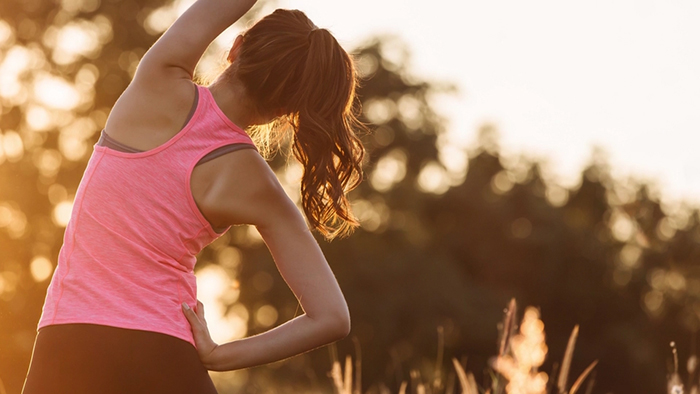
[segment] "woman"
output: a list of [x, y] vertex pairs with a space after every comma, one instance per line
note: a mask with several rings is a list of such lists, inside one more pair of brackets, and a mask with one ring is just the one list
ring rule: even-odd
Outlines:
[[[310, 225], [328, 238], [349, 233], [356, 225], [345, 194], [360, 182], [363, 149], [354, 131], [362, 127], [353, 114], [355, 76], [352, 61], [327, 30], [317, 28], [301, 11], [276, 10], [236, 39], [228, 55], [230, 65], [209, 88], [192, 83], [195, 66], [210, 42], [254, 5], [254, 0], [197, 0], [144, 55], [133, 80], [113, 108], [79, 187], [56, 269], [47, 296], [23, 393], [216, 393], [206, 370], [233, 370], [273, 362], [335, 341], [349, 334], [350, 322], [347, 306], [333, 274], [298, 209], [288, 197], [245, 130], [272, 123], [271, 134], [255, 134], [260, 141], [277, 137], [286, 129], [293, 133], [293, 152], [305, 169], [301, 182], [302, 205]], [[298, 299], [305, 313], [265, 333], [224, 344], [215, 344], [208, 333], [202, 305], [196, 300], [195, 255], [233, 224], [255, 224], [269, 248], [279, 270]]]

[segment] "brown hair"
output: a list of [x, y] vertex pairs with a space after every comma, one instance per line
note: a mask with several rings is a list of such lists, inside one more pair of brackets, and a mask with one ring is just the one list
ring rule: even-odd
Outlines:
[[239, 55], [235, 62], [235, 76], [243, 83], [259, 114], [285, 114], [278, 118], [271, 132], [281, 134], [284, 122], [293, 132], [292, 152], [304, 169], [301, 184], [302, 205], [310, 224], [328, 239], [349, 234], [359, 223], [352, 213], [346, 194], [360, 183], [362, 176], [361, 164], [365, 151], [355, 132], [366, 128], [355, 116], [359, 110], [355, 93], [357, 78], [352, 59], [327, 30], [317, 28], [302, 11], [278, 9], [258, 22], [244, 33]]

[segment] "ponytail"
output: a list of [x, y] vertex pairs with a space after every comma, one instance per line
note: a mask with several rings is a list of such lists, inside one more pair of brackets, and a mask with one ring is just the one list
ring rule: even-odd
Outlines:
[[[358, 107], [355, 93], [357, 78], [352, 59], [327, 30], [318, 28], [299, 10], [277, 10], [251, 27], [244, 35], [235, 75], [243, 83], [261, 114], [283, 113], [292, 131], [292, 152], [303, 167], [301, 186], [302, 207], [311, 226], [329, 239], [350, 234], [359, 224], [352, 211], [346, 194], [361, 182], [364, 149], [356, 133], [367, 129], [357, 118]], [[274, 127], [272, 132], [280, 133], [285, 127]]]

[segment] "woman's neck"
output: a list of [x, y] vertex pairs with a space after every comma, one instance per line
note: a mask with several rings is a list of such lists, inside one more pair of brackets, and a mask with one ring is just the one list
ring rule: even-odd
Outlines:
[[245, 89], [237, 79], [221, 77], [216, 80], [208, 87], [216, 103], [225, 115], [235, 124], [245, 130], [252, 125], [264, 123], [252, 104], [252, 100], [248, 96]]

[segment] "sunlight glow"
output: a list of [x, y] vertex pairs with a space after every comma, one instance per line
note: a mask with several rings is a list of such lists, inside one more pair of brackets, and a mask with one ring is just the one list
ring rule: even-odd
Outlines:
[[16, 162], [20, 160], [23, 156], [24, 152], [24, 145], [21, 136], [16, 132], [11, 130], [4, 133], [4, 135], [0, 134], [0, 143], [2, 143], [2, 149], [8, 161], [12, 162]]
[[173, 5], [169, 5], [158, 8], [151, 12], [145, 20], [143, 26], [147, 33], [154, 35], [158, 35], [162, 33], [174, 22], [178, 15], [176, 9]]
[[27, 228], [27, 219], [25, 214], [21, 210], [17, 209], [13, 212], [12, 220], [7, 227], [8, 235], [13, 239], [18, 239], [22, 237], [25, 233]]
[[30, 105], [26, 110], [25, 115], [25, 119], [29, 128], [35, 131], [46, 131], [50, 129], [54, 124], [51, 114], [47, 109], [41, 106], [35, 105]]
[[510, 176], [508, 170], [502, 170], [492, 177], [491, 182], [491, 189], [494, 193], [499, 195], [504, 194], [511, 190], [514, 185], [514, 183]]
[[282, 186], [289, 198], [297, 204], [301, 204], [301, 191], [299, 187], [299, 183], [303, 173], [303, 166], [298, 161], [294, 160], [288, 163], [280, 177], [283, 181]]
[[59, 202], [53, 209], [52, 219], [55, 224], [60, 227], [66, 227], [70, 219], [72, 211], [73, 205], [73, 201], [66, 201]]
[[100, 0], [61, 0], [61, 5], [64, 10], [70, 13], [74, 13], [83, 12], [87, 13], [94, 12], [98, 8], [100, 4]]
[[241, 261], [241, 254], [239, 250], [235, 247], [231, 246], [226, 246], [219, 250], [217, 254], [218, 265], [219, 264], [226, 268], [231, 269], [236, 269], [239, 265]]
[[355, 58], [355, 65], [359, 76], [363, 79], [367, 79], [371, 77], [377, 70], [379, 65], [378, 59], [374, 55], [367, 54]]
[[46, 45], [53, 48], [52, 59], [59, 64], [70, 64], [75, 62], [82, 57], [92, 57], [98, 54], [101, 44], [105, 42], [111, 32], [111, 24], [107, 35], [99, 24], [87, 20], [81, 19], [69, 23], [60, 28], [50, 27], [46, 32], [44, 39]]
[[55, 184], [50, 185], [48, 189], [48, 199], [51, 204], [55, 205], [69, 198], [68, 196], [66, 188], [62, 185], [58, 183], [53, 183]]
[[36, 256], [30, 264], [30, 271], [33, 278], [36, 282], [40, 282], [44, 281], [50, 277], [53, 271], [53, 266], [50, 260], [43, 256]]
[[0, 20], [0, 47], [5, 46], [2, 44], [9, 42], [10, 40], [13, 36], [13, 32], [11, 26], [6, 22], [2, 20]]
[[464, 180], [466, 176], [468, 168], [468, 155], [465, 150], [446, 143], [439, 143], [439, 160], [447, 172], [446, 174], [450, 180], [450, 185], [455, 186], [461, 184]]
[[262, 243], [263, 241], [262, 235], [259, 232], [255, 226], [249, 225], [251, 226], [247, 226], [247, 233], [246, 242], [250, 245], [254, 245]]
[[58, 172], [62, 162], [62, 157], [59, 151], [52, 149], [44, 149], [40, 148], [34, 151], [33, 158], [34, 164], [42, 175], [46, 177], [54, 177]]
[[273, 306], [269, 305], [263, 305], [256, 311], [255, 318], [256, 323], [265, 328], [270, 327], [276, 323], [278, 318], [278, 312]]
[[445, 193], [450, 188], [450, 183], [445, 170], [439, 163], [433, 161], [424, 165], [419, 174], [417, 182], [419, 190], [423, 192], [437, 194]]
[[232, 282], [227, 273], [221, 266], [215, 265], [209, 265], [197, 271], [197, 297], [204, 305], [205, 311], [205, 315], [210, 333], [215, 342], [219, 343], [242, 337], [246, 334], [248, 313], [244, 306], [245, 313], [240, 310], [239, 304], [234, 304], [228, 314], [226, 314], [226, 306], [222, 300], [230, 289]]
[[99, 76], [99, 69], [95, 65], [87, 63], [83, 65], [76, 75], [75, 82], [77, 89], [83, 91], [93, 88], [93, 87]]
[[542, 364], [549, 349], [545, 343], [544, 324], [539, 318], [539, 311], [532, 307], [527, 307], [518, 334], [512, 337], [511, 342], [512, 355], [499, 356], [494, 363], [494, 368], [509, 380], [505, 390], [509, 393], [545, 394], [548, 377], [546, 373], [537, 371]]
[[383, 99], [372, 99], [367, 101], [364, 105], [364, 114], [370, 122], [376, 125], [381, 125], [388, 122], [396, 116], [398, 110], [395, 102], [387, 97]]
[[642, 254], [643, 250], [639, 246], [631, 244], [627, 244], [619, 251], [619, 259], [621, 264], [625, 267], [629, 269], [633, 269], [638, 267], [641, 262], [640, 258]]
[[369, 180], [374, 189], [378, 191], [383, 192], [390, 190], [394, 185], [402, 180], [406, 174], [406, 170], [407, 154], [402, 150], [397, 148], [389, 152], [379, 159], [373, 172], [372, 172]]
[[409, 129], [416, 130], [423, 126], [423, 123], [425, 119], [420, 109], [421, 109], [422, 105], [420, 101], [414, 97], [409, 95], [403, 95], [398, 102], [398, 113], [401, 120]]
[[664, 297], [663, 293], [657, 290], [653, 290], [646, 293], [643, 299], [645, 310], [652, 316], [659, 316], [663, 310], [664, 302]]
[[613, 235], [617, 240], [621, 242], [625, 242], [629, 240], [633, 235], [636, 230], [634, 222], [631, 220], [627, 214], [617, 209], [613, 211], [610, 220], [610, 227]]
[[558, 185], [548, 185], [545, 194], [545, 196], [549, 204], [555, 207], [560, 207], [564, 206], [567, 202], [569, 197], [569, 190]]
[[36, 78], [34, 82], [34, 93], [39, 102], [51, 108], [66, 110], [73, 110], [80, 102], [80, 95], [73, 85], [62, 78], [51, 75], [47, 73], [41, 73]]
[[386, 227], [391, 214], [390, 210], [384, 202], [380, 200], [372, 201], [361, 199], [357, 199], [352, 202], [352, 208], [361, 224], [362, 228], [370, 232], [381, 231]]
[[6, 104], [15, 104], [14, 100], [21, 93], [21, 84], [19, 80], [19, 75], [28, 68], [31, 59], [30, 52], [27, 48], [20, 46], [14, 46], [5, 53], [5, 57], [0, 64], [0, 98], [7, 99]]
[[663, 241], [667, 241], [671, 239], [676, 233], [676, 228], [672, 225], [672, 221], [665, 217], [658, 223], [656, 230], [656, 235]]
[[9, 226], [12, 220], [13, 216], [13, 209], [9, 204], [5, 203], [0, 203], [0, 228]]
[[59, 149], [65, 158], [72, 161], [77, 161], [83, 158], [88, 152], [89, 147], [87, 141], [96, 132], [98, 128], [94, 120], [87, 117], [83, 117], [77, 119], [65, 127], [61, 128], [59, 139]]

